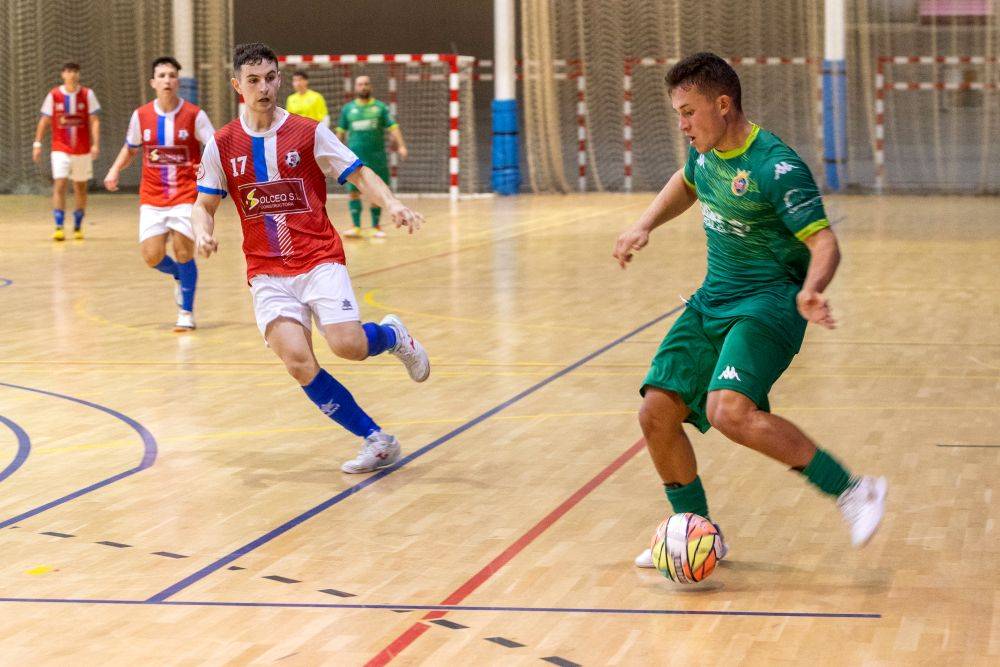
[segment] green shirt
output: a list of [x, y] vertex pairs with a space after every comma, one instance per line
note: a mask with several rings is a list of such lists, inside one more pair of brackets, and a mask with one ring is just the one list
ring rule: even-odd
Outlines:
[[367, 103], [357, 98], [343, 106], [337, 129], [347, 132], [347, 146], [364, 161], [380, 158], [384, 160], [385, 154], [384, 132], [396, 125], [387, 105], [381, 101], [372, 98]]
[[773, 134], [754, 125], [745, 145], [730, 151], [699, 154], [692, 146], [684, 170], [684, 180], [696, 193], [701, 205], [707, 241], [707, 273], [703, 284], [691, 298], [690, 304], [695, 310], [712, 317], [750, 316], [776, 323], [779, 329], [799, 329], [804, 322], [797, 312], [794, 298], [803, 283], [811, 255], [803, 241], [817, 231], [829, 227], [819, 190], [807, 166], [796, 153]]

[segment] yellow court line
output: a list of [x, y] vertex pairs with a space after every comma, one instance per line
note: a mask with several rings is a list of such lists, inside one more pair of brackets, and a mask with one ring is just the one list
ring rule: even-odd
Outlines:
[[[836, 406], [779, 406], [772, 406], [772, 412], [776, 414], [792, 411], [955, 411], [977, 410], [990, 411], [1000, 410], [1000, 406], [878, 405]], [[330, 424], [321, 426], [231, 431], [165, 437], [161, 442], [219, 440], [269, 435], [323, 432], [329, 431], [333, 428]], [[494, 416], [492, 421], [517, 421], [588, 417], [637, 416], [638, 406], [635, 410], [562, 413], [545, 413], [526, 415]], [[134, 446], [134, 439], [61, 446], [45, 446], [33, 448], [35, 453], [46, 454], [118, 448], [126, 446]], [[461, 423], [468, 421], [466, 417], [455, 418], [387, 421], [381, 423], [389, 427], [413, 425], [427, 425]]]
[[374, 294], [385, 288], [376, 288], [364, 293], [363, 300], [366, 304], [384, 311], [417, 317], [490, 326], [506, 326], [524, 329], [535, 329], [565, 331], [583, 331], [607, 334], [619, 333], [619, 330], [595, 328], [566, 324], [534, 324], [475, 318], [457, 317], [406, 309], [381, 303], [375, 299]]

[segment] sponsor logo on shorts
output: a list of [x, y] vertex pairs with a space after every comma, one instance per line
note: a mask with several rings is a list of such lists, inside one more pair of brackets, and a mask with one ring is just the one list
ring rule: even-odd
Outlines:
[[152, 166], [188, 166], [191, 164], [189, 151], [187, 146], [150, 146], [148, 145], [144, 147], [145, 157], [148, 164]]
[[746, 193], [749, 187], [749, 173], [745, 170], [739, 170], [733, 179], [731, 185], [731, 190], [734, 195], [741, 196]]
[[246, 184], [240, 186], [238, 200], [243, 217], [248, 219], [264, 215], [294, 214], [307, 212], [311, 210], [306, 194], [302, 179], [279, 179], [279, 180]]
[[725, 369], [720, 374], [717, 379], [722, 380], [731, 380], [742, 381], [738, 373], [734, 367], [728, 364]]

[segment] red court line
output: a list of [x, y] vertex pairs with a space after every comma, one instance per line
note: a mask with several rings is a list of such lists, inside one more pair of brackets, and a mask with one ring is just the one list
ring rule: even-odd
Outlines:
[[[557, 521], [645, 447], [645, 439], [640, 439], [593, 478], [587, 482], [483, 568], [460, 586], [439, 604], [444, 605], [454, 605], [459, 604]], [[388, 663], [402, 652], [431, 626], [421, 622], [416, 622], [397, 637], [374, 657], [366, 663], [366, 667], [379, 667]], [[421, 620], [431, 620], [440, 618], [446, 615], [447, 611], [436, 610], [426, 614]]]

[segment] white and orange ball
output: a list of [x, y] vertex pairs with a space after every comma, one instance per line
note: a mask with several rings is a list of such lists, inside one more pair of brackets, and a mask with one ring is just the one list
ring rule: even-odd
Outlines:
[[652, 538], [651, 547], [653, 562], [657, 570], [670, 580], [685, 584], [696, 583], [702, 581], [711, 575], [717, 565], [718, 557], [716, 542], [721, 539], [716, 528], [708, 519], [693, 513], [678, 513], [669, 517], [660, 524]]

